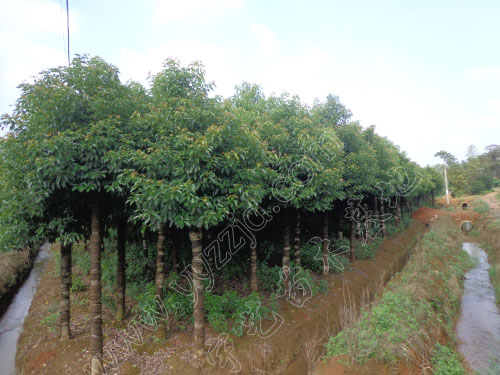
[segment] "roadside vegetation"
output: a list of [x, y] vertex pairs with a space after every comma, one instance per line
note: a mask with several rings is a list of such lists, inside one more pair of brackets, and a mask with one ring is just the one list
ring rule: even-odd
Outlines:
[[461, 236], [459, 231], [449, 218], [443, 217], [433, 224], [432, 229], [419, 244], [404, 270], [388, 284], [381, 295], [371, 304], [366, 303], [357, 315], [353, 310], [344, 315], [342, 330], [330, 338], [326, 346], [327, 357], [347, 358], [347, 366], [362, 366], [372, 361], [385, 363], [389, 368], [397, 368], [402, 364], [412, 370], [416, 370], [420, 373], [447, 374], [466, 374], [455, 351], [456, 343], [454, 325], [460, 306], [460, 300], [463, 288], [462, 278], [466, 271], [472, 266], [470, 257], [461, 249]]

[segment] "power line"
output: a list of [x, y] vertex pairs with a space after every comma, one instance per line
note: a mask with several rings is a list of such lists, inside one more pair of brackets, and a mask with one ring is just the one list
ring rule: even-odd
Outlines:
[[67, 50], [68, 66], [70, 66], [70, 47], [69, 28], [69, 0], [66, 0], [67, 21]]
[[62, 34], [63, 48], [64, 54], [66, 57], [67, 53], [66, 48], [66, 43], [64, 25], [63, 9], [62, 0], [59, 0], [60, 4], [60, 14], [61, 22], [62, 30], [61, 28]]

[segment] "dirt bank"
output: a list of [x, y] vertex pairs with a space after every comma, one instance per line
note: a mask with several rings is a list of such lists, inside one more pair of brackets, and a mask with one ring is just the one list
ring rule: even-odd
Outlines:
[[12, 297], [15, 293], [26, 277], [28, 275], [32, 265], [35, 253], [29, 250], [23, 250], [21, 251], [14, 251], [7, 253], [0, 253], [0, 317], [8, 306]]
[[[250, 331], [241, 338], [231, 337], [219, 347], [207, 346], [207, 351], [212, 354], [202, 370], [194, 370], [190, 364], [192, 342], [190, 332], [172, 334], [164, 343], [145, 338], [142, 345], [135, 345], [132, 353], [116, 355], [127, 356], [118, 369], [108, 373], [131, 374], [140, 374], [139, 364], [147, 362], [153, 364], [163, 360], [163, 373], [176, 374], [229, 374], [231, 370], [241, 368], [240, 374], [305, 374], [304, 370], [307, 366], [307, 347], [328, 337], [328, 333], [337, 330], [339, 307], [344, 304], [347, 290], [355, 298], [362, 298], [363, 292], [375, 290], [381, 282], [386, 282], [393, 273], [401, 270], [423, 229], [422, 222], [414, 222], [407, 230], [384, 242], [374, 259], [352, 262], [348, 270], [329, 279], [330, 290], [328, 294], [311, 298], [302, 306], [293, 305], [281, 298], [277, 330], [271, 329], [273, 322], [265, 321], [258, 332]], [[72, 330], [75, 336], [68, 344], [57, 340], [57, 319], [53, 322], [46, 317], [54, 317], [57, 311], [59, 292], [58, 278], [54, 276], [52, 259], [43, 277], [25, 323], [24, 330], [19, 342], [17, 364], [20, 374], [75, 374], [84, 373], [84, 366], [88, 361], [88, 307], [84, 301], [84, 292], [74, 293], [72, 297]], [[118, 331], [126, 331], [127, 325], [113, 326], [111, 313], [105, 309], [104, 323], [105, 343], [116, 337]], [[213, 342], [222, 336], [207, 328], [207, 338]], [[267, 337], [266, 332], [269, 328], [273, 334]], [[158, 373], [152, 370], [148, 375]]]

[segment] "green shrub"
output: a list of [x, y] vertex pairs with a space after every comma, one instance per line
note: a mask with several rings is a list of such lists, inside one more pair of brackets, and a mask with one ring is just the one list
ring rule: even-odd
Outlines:
[[264, 262], [260, 262], [258, 265], [257, 272], [259, 281], [259, 285], [261, 289], [269, 292], [276, 292], [278, 284], [280, 280], [280, 273], [281, 267], [276, 266], [270, 267]]
[[460, 360], [458, 356], [455, 351], [448, 346], [437, 343], [433, 352], [431, 360], [432, 365], [435, 375], [465, 375], [466, 373]]
[[81, 278], [77, 276], [73, 275], [72, 276], [71, 291], [82, 291], [86, 289], [86, 286]]
[[366, 259], [373, 258], [382, 241], [382, 238], [377, 238], [374, 242], [370, 243], [356, 242], [355, 249], [355, 255], [356, 259]]
[[89, 275], [90, 273], [90, 256], [89, 252], [85, 252], [84, 250], [75, 249], [72, 253], [72, 257], [73, 265], [79, 268], [85, 275]]

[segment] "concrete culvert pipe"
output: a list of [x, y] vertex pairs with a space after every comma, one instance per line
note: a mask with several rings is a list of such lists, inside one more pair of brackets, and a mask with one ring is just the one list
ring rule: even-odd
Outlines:
[[461, 204], [461, 208], [463, 211], [468, 210], [469, 206], [470, 205], [466, 202], [462, 202]]
[[473, 227], [473, 223], [470, 221], [463, 221], [461, 225], [461, 230], [467, 232], [471, 231]]

